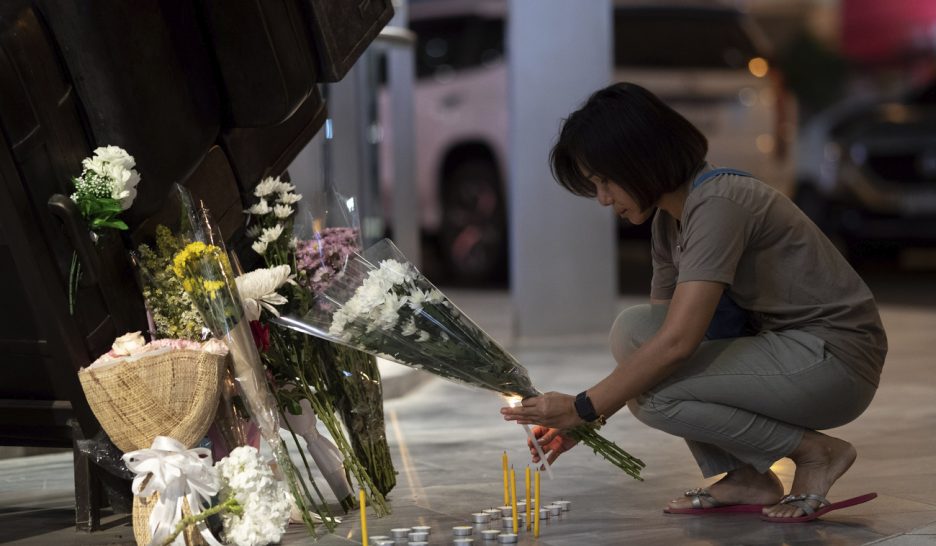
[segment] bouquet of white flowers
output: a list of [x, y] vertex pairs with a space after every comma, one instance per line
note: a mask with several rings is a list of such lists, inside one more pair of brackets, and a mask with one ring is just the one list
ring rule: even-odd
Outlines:
[[[352, 254], [345, 268], [315, 300], [311, 310], [304, 317], [284, 316], [278, 322], [303, 332], [350, 346], [405, 365], [429, 371], [450, 380], [494, 391], [508, 397], [528, 397], [540, 394], [533, 386], [526, 369], [461, 311], [420, 273], [389, 240], [384, 239], [363, 252]], [[598, 434], [595, 427], [586, 424], [571, 431], [571, 436], [585, 444], [633, 477], [638, 479], [643, 463]]]
[[[131, 206], [137, 194], [136, 187], [140, 180], [140, 174], [134, 169], [136, 160], [121, 148], [114, 145], [96, 148], [92, 157], [84, 159], [82, 163], [83, 169], [81, 175], [72, 179], [76, 191], [69, 197], [76, 205], [82, 217], [87, 223], [95, 242], [102, 228], [121, 230], [128, 230], [127, 224], [118, 218], [119, 214]], [[81, 272], [80, 264], [76, 251], [72, 256], [68, 282], [70, 313], [74, 313], [75, 296]]]

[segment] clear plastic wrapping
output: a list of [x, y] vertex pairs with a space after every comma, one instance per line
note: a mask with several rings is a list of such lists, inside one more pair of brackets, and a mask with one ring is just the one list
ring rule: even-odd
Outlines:
[[303, 484], [279, 434], [281, 424], [276, 400], [269, 386], [250, 328], [249, 321], [245, 319], [234, 276], [223, 239], [204, 208], [195, 206], [189, 194], [178, 186], [180, 199], [183, 206], [183, 224], [182, 235], [187, 244], [174, 258], [173, 269], [198, 310], [204, 323], [211, 331], [214, 337], [225, 342], [230, 350], [230, 365], [232, 374], [251, 419], [258, 427], [263, 438], [270, 447], [279, 469], [285, 478], [307, 526], [314, 532], [314, 524], [309, 515], [309, 509], [316, 509], [309, 500]]
[[[303, 316], [287, 315], [280, 318], [281, 323], [304, 333], [342, 344], [418, 369], [423, 369], [450, 380], [496, 392], [509, 398], [524, 398], [540, 394], [534, 387], [526, 369], [457, 307], [412, 265], [390, 240], [384, 239], [360, 253], [350, 255], [344, 268], [315, 299], [309, 312]], [[644, 464], [599, 435], [593, 426], [582, 426], [569, 432], [572, 437], [582, 442], [633, 477], [638, 478]]]

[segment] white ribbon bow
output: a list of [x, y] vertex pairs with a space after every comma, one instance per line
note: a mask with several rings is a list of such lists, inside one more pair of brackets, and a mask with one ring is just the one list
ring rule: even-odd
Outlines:
[[[210, 450], [203, 448], [186, 449], [184, 445], [170, 437], [157, 436], [150, 448], [127, 453], [122, 457], [129, 469], [136, 473], [132, 486], [133, 493], [139, 497], [147, 497], [159, 492], [159, 498], [150, 515], [149, 528], [152, 538], [149, 545], [160, 545], [169, 537], [182, 517], [183, 498], [187, 499], [193, 516], [200, 514], [204, 505], [208, 504], [212, 496], [216, 495], [220, 487], [218, 478], [213, 467]], [[200, 533], [210, 546], [221, 546], [204, 523], [200, 522], [197, 526]], [[185, 546], [184, 533], [180, 533], [172, 543], [173, 546]]]

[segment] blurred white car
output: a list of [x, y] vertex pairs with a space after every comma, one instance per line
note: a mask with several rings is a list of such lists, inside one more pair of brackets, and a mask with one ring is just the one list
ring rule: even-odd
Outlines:
[[[438, 241], [439, 251], [453, 280], [485, 281], [506, 272], [508, 229], [505, 183], [508, 115], [507, 108], [508, 74], [504, 51], [507, 5], [504, 0], [413, 0], [410, 6], [410, 28], [417, 34], [416, 57], [417, 81], [415, 91], [416, 182], [422, 231]], [[795, 106], [768, 61], [769, 53], [763, 37], [750, 18], [735, 9], [719, 7], [641, 5], [618, 2], [614, 10], [614, 80], [633, 82], [648, 88], [698, 126], [710, 140], [710, 159], [717, 164], [750, 171], [789, 195], [795, 182], [791, 144], [796, 135]], [[381, 143], [381, 183], [386, 196], [391, 180], [390, 159], [392, 142]], [[386, 120], [386, 97], [381, 98], [379, 119]]]

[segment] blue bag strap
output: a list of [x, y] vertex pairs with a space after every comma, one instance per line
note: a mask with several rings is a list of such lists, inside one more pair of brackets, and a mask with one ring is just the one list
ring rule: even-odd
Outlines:
[[724, 174], [728, 174], [746, 177], [753, 177], [753, 175], [744, 171], [730, 168], [717, 168], [701, 174], [693, 181], [692, 186], [693, 189], [713, 178]]

